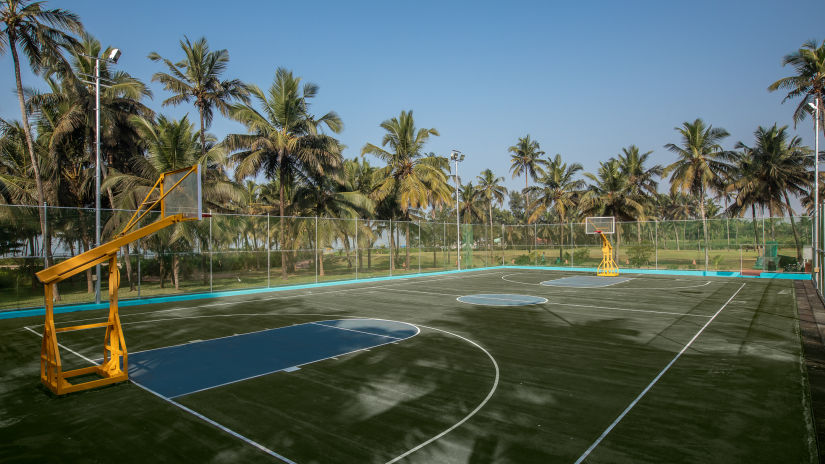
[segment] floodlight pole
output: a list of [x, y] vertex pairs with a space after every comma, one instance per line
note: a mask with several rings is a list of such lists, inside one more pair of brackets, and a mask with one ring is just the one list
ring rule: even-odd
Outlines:
[[[95, 195], [95, 247], [101, 246], [101, 221], [100, 212], [101, 202], [100, 193], [101, 189], [100, 128], [100, 63], [101, 59], [109, 62], [116, 63], [121, 54], [120, 50], [115, 48], [110, 50], [108, 56], [104, 58], [88, 55], [83, 55], [95, 60], [95, 73], [94, 77], [95, 91]], [[95, 266], [96, 271], [95, 288], [95, 303], [99, 304], [101, 300], [101, 292], [100, 288], [101, 276], [101, 264]]]
[[[100, 208], [101, 204], [100, 191], [101, 182], [100, 155], [100, 58], [95, 58], [95, 130], [96, 139], [95, 144], [95, 241], [95, 246], [99, 247], [101, 244]], [[101, 276], [101, 265], [97, 263], [96, 268], [95, 291], [95, 303], [99, 305], [101, 298], [100, 286]]]
[[817, 95], [813, 103], [808, 102], [808, 107], [814, 110], [815, 122], [815, 152], [814, 189], [813, 193], [814, 203], [814, 219], [812, 243], [812, 271], [811, 276], [814, 281], [815, 285], [819, 290], [818, 268], [819, 264], [819, 252], [818, 248], [819, 242], [819, 153], [819, 96]]
[[455, 163], [455, 176], [456, 202], [457, 230], [457, 269], [461, 271], [461, 255], [460, 224], [459, 195], [458, 172], [458, 162], [463, 161], [464, 155], [460, 152], [456, 150], [451, 150], [451, 158]]

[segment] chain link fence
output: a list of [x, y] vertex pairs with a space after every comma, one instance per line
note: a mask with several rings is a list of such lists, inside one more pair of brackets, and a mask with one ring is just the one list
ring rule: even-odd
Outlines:
[[[283, 286], [339, 280], [350, 280], [458, 269], [457, 223], [266, 216], [266, 215], [215, 214], [198, 222], [182, 222], [120, 249], [121, 299]], [[725, 218], [707, 220], [708, 240], [705, 244], [702, 220], [617, 223], [616, 232], [611, 238], [620, 268], [729, 271], [810, 272], [812, 221], [809, 217], [781, 218]], [[461, 269], [506, 265], [596, 267], [602, 257], [599, 237], [585, 234], [584, 223], [561, 224], [461, 224], [460, 233]], [[45, 260], [44, 242], [39, 223], [38, 207], [0, 205], [0, 310], [43, 306], [43, 289], [33, 274], [43, 268]], [[94, 247], [95, 210], [89, 209], [45, 206], [47, 230], [55, 263]], [[94, 303], [94, 269], [59, 284], [59, 304]], [[130, 217], [133, 211], [101, 210], [102, 241], [110, 240]], [[103, 266], [101, 286], [106, 289], [108, 273]], [[139, 225], [145, 225], [158, 218], [150, 213]]]

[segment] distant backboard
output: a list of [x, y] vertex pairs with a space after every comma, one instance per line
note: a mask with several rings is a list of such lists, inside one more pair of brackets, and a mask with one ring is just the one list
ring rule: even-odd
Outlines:
[[611, 216], [609, 217], [589, 217], [585, 218], [585, 234], [595, 234], [599, 233], [604, 234], [615, 234], [615, 218]]
[[161, 189], [161, 195], [168, 193], [163, 200], [162, 209], [164, 217], [181, 214], [188, 218], [200, 220], [203, 216], [202, 209], [202, 189], [200, 164], [191, 167], [164, 173]]

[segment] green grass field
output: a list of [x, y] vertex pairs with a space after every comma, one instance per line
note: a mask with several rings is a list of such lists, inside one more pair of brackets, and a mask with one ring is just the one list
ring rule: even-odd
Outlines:
[[[303, 366], [294, 372], [279, 372], [176, 398], [182, 409], [130, 382], [59, 398], [50, 394], [39, 382], [40, 317], [1, 320], [0, 329], [0, 462], [281, 462], [276, 458], [204, 420], [212, 421], [296, 463], [576, 463], [731, 463], [816, 463], [818, 459], [792, 281], [631, 275], [634, 279], [604, 288], [543, 287], [540, 282], [577, 274], [525, 269], [498, 269], [225, 298], [123, 308], [121, 312], [126, 341], [131, 352], [327, 319], [372, 318], [409, 322], [422, 330], [410, 339]], [[102, 330], [60, 333], [63, 361], [70, 367], [82, 367], [101, 355]], [[526, 306], [488, 306], [460, 303], [456, 297], [484, 292], [542, 296], [548, 303]], [[103, 310], [57, 314], [58, 325], [105, 317]]]

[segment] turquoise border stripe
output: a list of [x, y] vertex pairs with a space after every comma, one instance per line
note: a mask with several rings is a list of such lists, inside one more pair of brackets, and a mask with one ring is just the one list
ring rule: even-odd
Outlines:
[[[293, 285], [278, 287], [268, 287], [207, 293], [196, 293], [138, 299], [119, 300], [119, 307], [137, 306], [141, 305], [226, 297], [275, 292], [365, 283], [406, 279], [418, 277], [434, 276], [496, 269], [497, 267], [477, 268], [465, 270], [455, 270], [369, 278], [353, 280], [332, 281], [308, 284]], [[35, 316], [43, 316], [46, 308], [40, 307], [23, 310], [9, 310], [0, 312], [0, 320], [6, 319]], [[108, 308], [108, 302], [97, 304], [93, 303], [59, 306], [54, 308], [55, 314]]]
[[[573, 267], [535, 266], [521, 266], [507, 265], [468, 269], [433, 272], [369, 278], [365, 279], [334, 281], [278, 287], [268, 287], [208, 293], [196, 293], [138, 299], [119, 300], [119, 306], [123, 307], [213, 298], [217, 298], [304, 289], [396, 280], [471, 272], [506, 269], [542, 270], [584, 272], [596, 272], [596, 268]], [[626, 269], [619, 272], [625, 274], [639, 274], [747, 278], [802, 280], [811, 280], [810, 274], [793, 274], [764, 272], [759, 275], [742, 275], [738, 272], [726, 271], [665, 270], [643, 269]], [[29, 309], [0, 311], [0, 320], [44, 315], [45, 311], [43, 307]], [[58, 306], [54, 310], [55, 314], [108, 308], [108, 303], [97, 303]]]

